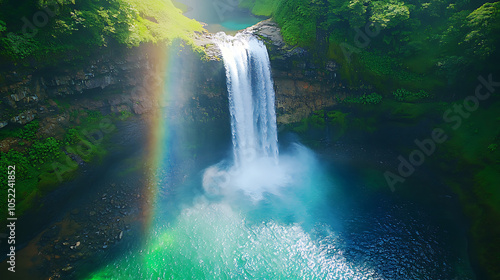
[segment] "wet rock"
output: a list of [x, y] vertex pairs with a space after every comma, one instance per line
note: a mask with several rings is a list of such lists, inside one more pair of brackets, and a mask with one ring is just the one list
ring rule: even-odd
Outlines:
[[36, 110], [27, 110], [23, 112], [22, 112], [15, 116], [10, 119], [11, 122], [21, 124], [23, 125], [28, 123], [35, 119], [37, 112]]
[[284, 40], [281, 34], [281, 31], [279, 27], [275, 22], [270, 19], [260, 22], [246, 29], [245, 31], [258, 35], [269, 43], [278, 48], [284, 48], [285, 44]]

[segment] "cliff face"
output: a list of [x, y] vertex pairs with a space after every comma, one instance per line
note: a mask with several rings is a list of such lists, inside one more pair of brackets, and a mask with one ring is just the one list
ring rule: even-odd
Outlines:
[[[328, 61], [320, 64], [314, 62], [312, 54], [303, 48], [287, 45], [284, 41], [277, 24], [269, 19], [241, 31], [253, 34], [261, 38], [267, 46], [271, 62], [271, 67], [276, 93], [277, 124], [287, 124], [297, 122], [309, 116], [312, 112], [337, 105], [337, 100], [345, 99], [346, 95], [356, 91], [343, 86], [337, 74], [337, 65], [335, 61]], [[220, 52], [211, 39], [210, 35], [205, 34], [204, 38], [199, 38], [198, 44], [204, 48], [211, 60], [221, 60]]]
[[[187, 101], [178, 106], [184, 107], [185, 118], [194, 119], [227, 117], [228, 112], [226, 104], [227, 94], [224, 69], [219, 52], [212, 42], [209, 34], [201, 34], [198, 39], [199, 45], [204, 46], [210, 58], [208, 61], [200, 60], [197, 55], [189, 54], [178, 58], [178, 68], [173, 72], [165, 73], [160, 57], [157, 53], [166, 51], [147, 47], [143, 47], [99, 55], [78, 66], [62, 66], [57, 69], [39, 69], [22, 73], [7, 73], [0, 88], [0, 129], [11, 123], [24, 125], [36, 118], [41, 120], [42, 130], [48, 135], [56, 134], [57, 127], [66, 125], [70, 119], [67, 111], [56, 103], [64, 99], [69, 105], [70, 111], [79, 109], [98, 110], [104, 113], [125, 111], [143, 115], [163, 105], [155, 99], [155, 93], [163, 89], [165, 75], [174, 75], [178, 84], [177, 88], [182, 88]], [[277, 24], [267, 20], [245, 30], [262, 38], [268, 47], [276, 92], [276, 104], [279, 124], [297, 122], [318, 110], [336, 105], [336, 100], [343, 98], [350, 90], [343, 87], [337, 77], [335, 61], [329, 61], [321, 68], [311, 62], [311, 56], [306, 50], [285, 45]]]
[[[25, 125], [35, 119], [39, 119], [41, 126], [40, 131], [47, 136], [56, 136], [60, 130], [70, 122], [70, 112], [82, 110], [97, 110], [104, 114], [126, 112], [140, 115], [149, 113], [160, 107], [170, 105], [159, 99], [159, 93], [164, 90], [166, 77], [170, 75], [176, 84], [175, 91], [183, 90], [184, 97], [182, 104], [175, 104], [185, 109], [186, 116], [190, 115], [194, 118], [201, 114], [204, 118], [213, 106], [223, 107], [226, 98], [223, 65], [216, 61], [201, 62], [198, 56], [192, 53], [177, 58], [179, 67], [172, 69], [165, 69], [164, 61], [161, 54], [166, 51], [142, 47], [94, 57], [82, 65], [30, 71], [8, 73], [0, 87], [0, 128], [13, 124]], [[200, 113], [195, 108], [202, 108]]]
[[[151, 67], [150, 62], [145, 54], [137, 50], [133, 50], [122, 56], [117, 55], [96, 57], [77, 68], [43, 69], [25, 73], [9, 73], [5, 78], [5, 84], [0, 87], [1, 106], [0, 121], [4, 127], [8, 123], [25, 124], [37, 117], [41, 119], [54, 114], [58, 109], [53, 99], [70, 96], [74, 99], [84, 99], [91, 94], [106, 90], [113, 89], [117, 91], [141, 84], [141, 78], [137, 74]], [[126, 96], [109, 100], [108, 104], [112, 110], [119, 110], [120, 106], [124, 104], [127, 99], [131, 102], [146, 99], [136, 95], [132, 97], [129, 91]], [[104, 106], [103, 101], [97, 102], [85, 102], [84, 107], [95, 108]]]
[[337, 76], [337, 64], [333, 61], [327, 61], [323, 67], [313, 62], [312, 55], [306, 50], [302, 48], [286, 45], [280, 32], [280, 29], [276, 23], [270, 20], [265, 20], [245, 30], [260, 37], [267, 45], [270, 57], [272, 70], [276, 93], [277, 120], [279, 124], [285, 124], [298, 122], [304, 118], [310, 116], [312, 112], [336, 105], [338, 99], [343, 99], [350, 90], [343, 87]]

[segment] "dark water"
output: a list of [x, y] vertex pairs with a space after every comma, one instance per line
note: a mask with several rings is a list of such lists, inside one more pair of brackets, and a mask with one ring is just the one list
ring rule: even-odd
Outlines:
[[[201, 183], [204, 169], [226, 157], [230, 147], [229, 141], [218, 148], [208, 147], [201, 162], [186, 154], [182, 157], [164, 159], [169, 169], [154, 171], [163, 180], [158, 186], [158, 195], [148, 203], [154, 206], [150, 212], [151, 224], [144, 221], [150, 216], [137, 213], [132, 215], [136, 221], [130, 222], [122, 240], [105, 250], [97, 248], [86, 258], [61, 262], [59, 270], [71, 262], [72, 272], [62, 273], [63, 279], [297, 279], [475, 279], [468, 262], [466, 252], [465, 225], [453, 197], [436, 197], [440, 203], [430, 203], [424, 196], [411, 199], [387, 191], [371, 189], [371, 184], [379, 184], [361, 172], [365, 167], [355, 160], [357, 151], [364, 147], [366, 160], [376, 160], [383, 151], [370, 149], [369, 145], [364, 146], [343, 144], [317, 153], [294, 143], [298, 138], [281, 136], [281, 163], [288, 163], [294, 171], [293, 180], [274, 193], [265, 192], [260, 200], [253, 200], [243, 192], [236, 191], [225, 197], [205, 196]], [[145, 168], [136, 168], [147, 151], [144, 137], [147, 128], [144, 122], [131, 122], [123, 125], [115, 138], [116, 148], [99, 168], [89, 168], [85, 174], [48, 199], [53, 202], [44, 211], [42, 222], [31, 228], [34, 235], [53, 226], [54, 222], [75, 219], [70, 213], [75, 208], [85, 210], [108, 190], [110, 184], [123, 182], [123, 191], [133, 193], [128, 203], [138, 212], [145, 210], [143, 198], [134, 199], [135, 195], [143, 192], [148, 178], [144, 176]], [[43, 279], [52, 274], [46, 263], [29, 265], [31, 279]], [[414, 180], [413, 184], [440, 184], [435, 174], [425, 172], [420, 180]], [[84, 229], [106, 221], [102, 220], [81, 222]], [[54, 248], [52, 254], [66, 256]], [[28, 219], [37, 220], [35, 215]]]
[[[109, 143], [100, 145], [107, 145], [108, 155], [100, 162], [82, 166], [74, 180], [61, 184], [56, 190], [42, 198], [39, 202], [39, 207], [34, 211], [28, 212], [16, 222], [16, 228], [16, 265], [17, 269], [15, 274], [7, 272], [6, 260], [2, 255], [1, 272], [2, 279], [46, 279], [53, 274], [52, 271], [64, 268], [67, 264], [82, 263], [81, 257], [69, 259], [70, 255], [74, 256], [77, 252], [60, 248], [70, 246], [61, 246], [64, 241], [59, 238], [68, 236], [64, 227], [78, 220], [79, 231], [68, 235], [75, 236], [84, 243], [82, 233], [88, 230], [92, 224], [104, 223], [105, 215], [96, 214], [96, 218], [89, 219], [88, 215], [89, 211], [98, 211], [105, 203], [97, 204], [93, 202], [101, 199], [101, 195], [117, 182], [128, 182], [127, 186], [122, 185], [124, 190], [139, 192], [144, 184], [144, 174], [138, 161], [144, 158], [146, 150], [147, 122], [138, 119], [131, 119], [127, 122], [116, 122], [116, 132]], [[98, 249], [91, 252], [85, 252], [85, 258], [98, 252]], [[60, 256], [60, 260], [54, 260], [54, 256]], [[68, 259], [64, 261], [65, 253]], [[2, 252], [6, 249], [2, 246]]]
[[177, 180], [177, 185], [168, 184], [160, 186], [161, 194], [158, 198], [153, 222], [142, 245], [116, 256], [100, 269], [93, 271], [87, 279], [123, 279], [127, 277], [138, 279], [226, 279], [230, 278], [269, 279], [474, 279], [465, 252], [465, 233], [460, 214], [450, 216], [456, 205], [445, 203], [438, 205], [421, 204], [418, 199], [410, 201], [388, 192], [372, 192], [363, 190], [369, 182], [360, 176], [360, 167], [318, 158], [314, 153], [304, 147], [290, 143], [283, 144], [281, 161], [298, 159], [298, 166], [302, 168], [293, 175], [294, 180], [275, 193], [264, 193], [262, 199], [256, 201], [241, 192], [236, 192], [226, 197], [211, 197], [204, 195], [201, 185], [203, 168], [188, 169], [189, 163], [184, 162], [182, 181], [176, 179], [179, 176], [160, 172], [166, 182]]

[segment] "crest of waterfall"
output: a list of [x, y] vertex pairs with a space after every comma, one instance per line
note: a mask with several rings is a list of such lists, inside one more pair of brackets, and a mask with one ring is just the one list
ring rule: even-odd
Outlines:
[[223, 33], [217, 33], [215, 41], [222, 53], [226, 74], [231, 120], [232, 141], [234, 156], [234, 162], [235, 166], [241, 166], [260, 158], [272, 158], [277, 164], [278, 158], [278, 146], [275, 104], [275, 94], [271, 76], [269, 56], [264, 44], [251, 34], [240, 33], [235, 36], [229, 36]]

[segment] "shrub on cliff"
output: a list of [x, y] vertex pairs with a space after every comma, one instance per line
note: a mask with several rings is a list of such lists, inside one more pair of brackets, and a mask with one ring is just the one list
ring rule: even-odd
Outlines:
[[382, 96], [376, 93], [372, 93], [370, 94], [364, 94], [360, 96], [356, 97], [351, 97], [347, 98], [342, 101], [343, 103], [354, 104], [365, 104], [363, 105], [372, 104], [377, 104], [381, 102], [382, 100]]
[[67, 51], [87, 49], [107, 46], [111, 44], [120, 44], [126, 46], [136, 46], [145, 42], [170, 42], [177, 38], [181, 38], [188, 41], [193, 31], [201, 30], [201, 24], [182, 15], [181, 11], [174, 6], [170, 0], [118, 0], [60, 1], [46, 1], [38, 0], [26, 2], [19, 6], [18, 1], [10, 0], [0, 1], [0, 55], [13, 61], [31, 57], [39, 59]]
[[[326, 57], [337, 61], [341, 66], [340, 72], [343, 79], [353, 84], [362, 79], [375, 85], [381, 90], [389, 92], [399, 87], [411, 87], [414, 83], [426, 89], [459, 81], [473, 69], [489, 69], [485, 71], [497, 71], [498, 67], [495, 62], [499, 60], [500, 30], [500, 2], [489, 3], [485, 0], [436, 1], [418, 0], [403, 1], [399, 0], [382, 1], [376, 0], [244, 0], [241, 5], [264, 15], [271, 15], [281, 27], [282, 35], [287, 43], [313, 49], [319, 63], [324, 62]], [[382, 58], [390, 63], [382, 68], [372, 61]]]

